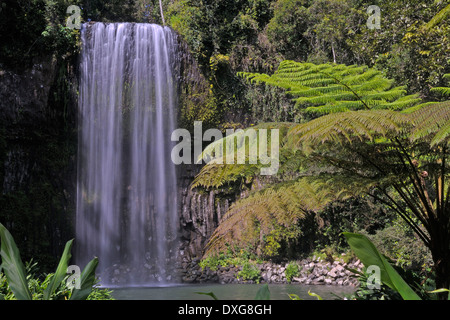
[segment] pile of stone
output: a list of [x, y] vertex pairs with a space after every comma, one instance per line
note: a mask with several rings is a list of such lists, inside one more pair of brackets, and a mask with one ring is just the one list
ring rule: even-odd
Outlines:
[[[295, 262], [299, 268], [299, 272], [297, 276], [292, 277], [291, 283], [296, 283], [308, 285], [315, 285], [322, 284], [327, 285], [354, 286], [358, 286], [358, 280], [354, 273], [346, 268], [362, 271], [363, 264], [358, 260], [347, 263], [341, 260], [336, 260], [332, 262], [325, 261], [319, 258], [314, 257]], [[255, 280], [244, 280], [238, 275], [243, 267], [234, 266], [218, 267], [217, 270], [212, 270], [208, 267], [202, 268], [198, 265], [199, 259], [194, 259], [188, 263], [184, 263], [181, 273], [182, 281], [188, 283], [207, 283], [212, 282], [224, 284], [233, 283], [255, 283]], [[287, 263], [279, 264], [269, 262], [255, 265], [260, 271], [260, 276], [259, 283], [287, 283], [286, 272]]]
[[300, 265], [300, 274], [296, 277], [292, 277], [292, 282], [296, 282], [307, 285], [325, 284], [328, 285], [341, 285], [345, 286], [349, 285], [356, 286], [358, 285], [358, 280], [354, 273], [347, 269], [352, 269], [361, 271], [363, 266], [359, 260], [349, 263], [348, 264], [342, 261], [337, 261], [329, 262], [311, 259], [311, 260], [306, 259]]

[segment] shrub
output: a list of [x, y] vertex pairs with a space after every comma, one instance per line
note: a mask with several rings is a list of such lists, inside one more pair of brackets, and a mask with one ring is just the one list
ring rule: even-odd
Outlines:
[[425, 246], [422, 241], [417, 238], [412, 230], [408, 227], [404, 221], [399, 218], [385, 228], [376, 232], [374, 235], [369, 235], [374, 244], [380, 249], [382, 253], [394, 261], [396, 266], [407, 269], [418, 270], [422, 269], [433, 264], [430, 251]]
[[238, 277], [242, 277], [243, 280], [252, 280], [257, 282], [258, 284], [261, 277], [260, 271], [258, 267], [253, 263], [249, 261], [245, 261], [242, 266], [242, 270], [238, 272]]
[[299, 268], [298, 264], [294, 262], [290, 262], [286, 267], [285, 273], [286, 279], [286, 281], [290, 283], [293, 277], [295, 277], [299, 275]]
[[[32, 295], [33, 300], [39, 300], [43, 299], [44, 292], [54, 274], [50, 273], [40, 277], [35, 272], [38, 263], [31, 261], [27, 262], [25, 267], [28, 280], [28, 287]], [[0, 300], [16, 300], [16, 299], [8, 284], [6, 276], [2, 273], [0, 273]], [[86, 300], [114, 300], [111, 290], [97, 288], [99, 287], [94, 286], [91, 293], [89, 295]], [[71, 289], [67, 285], [67, 276], [56, 291], [50, 296], [51, 300], [67, 300], [71, 293]]]

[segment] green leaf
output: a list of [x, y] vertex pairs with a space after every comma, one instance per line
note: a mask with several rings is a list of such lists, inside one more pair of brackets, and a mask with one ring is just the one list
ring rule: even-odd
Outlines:
[[446, 292], [450, 292], [450, 290], [443, 288], [439, 289], [437, 289], [432, 291], [428, 291], [428, 293], [439, 293]]
[[406, 300], [421, 300], [420, 298], [403, 279], [389, 263], [378, 251], [371, 241], [366, 236], [354, 233], [344, 232], [343, 234], [346, 238], [350, 246], [363, 264], [367, 267], [374, 265], [378, 266], [380, 270], [381, 283], [382, 282], [397, 292]]
[[6, 228], [0, 223], [1, 252], [2, 266], [9, 285], [15, 297], [20, 300], [32, 300], [32, 296], [28, 288], [28, 285], [25, 268], [21, 259], [19, 251], [15, 242], [12, 236]]
[[67, 272], [68, 264], [71, 257], [71, 248], [73, 243], [73, 239], [67, 242], [57, 268], [47, 287], [44, 292], [43, 296], [44, 300], [49, 300], [54, 291], [58, 288], [65, 277]]
[[302, 299], [297, 295], [295, 294], [288, 294], [289, 298], [292, 300], [304, 300]]
[[270, 293], [269, 288], [267, 284], [264, 284], [258, 291], [256, 295], [255, 300], [270, 300]]
[[431, 291], [426, 291], [429, 293], [440, 293], [449, 292], [448, 299], [449, 301], [450, 299], [450, 290], [445, 288], [440, 288], [442, 289], [438, 289]]
[[207, 295], [211, 297], [215, 300], [219, 300], [215, 295], [213, 292], [194, 292], [197, 294]]
[[317, 294], [315, 293], [310, 292], [310, 289], [308, 292], [308, 295], [312, 296], [317, 298], [317, 300], [323, 300], [323, 298]]
[[73, 289], [70, 300], [86, 300], [89, 295], [92, 291], [93, 286], [94, 286], [96, 281], [95, 274], [96, 269], [98, 265], [98, 258], [96, 257], [90, 261], [86, 266], [82, 272], [80, 278], [80, 289]]

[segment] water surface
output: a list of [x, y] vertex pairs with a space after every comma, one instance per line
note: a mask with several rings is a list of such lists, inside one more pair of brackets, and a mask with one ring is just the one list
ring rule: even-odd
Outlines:
[[[200, 284], [196, 285], [179, 285], [171, 286], [147, 287], [112, 288], [114, 298], [118, 300], [212, 300], [210, 296], [195, 293], [197, 292], [212, 292], [221, 300], [253, 300], [257, 292], [262, 286], [262, 284], [228, 284], [224, 285], [218, 284]], [[316, 298], [308, 295], [308, 290], [319, 295], [325, 300], [332, 300], [342, 298], [346, 295], [350, 295], [355, 291], [355, 287], [349, 286], [305, 285], [289, 284], [269, 284], [269, 289], [271, 296], [271, 300], [290, 300], [288, 294], [297, 294], [301, 299], [308, 300], [315, 300]]]

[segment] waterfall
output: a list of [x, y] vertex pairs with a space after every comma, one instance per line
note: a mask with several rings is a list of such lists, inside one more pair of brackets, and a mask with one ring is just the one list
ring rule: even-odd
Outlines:
[[127, 23], [92, 23], [81, 26], [82, 48], [80, 67], [78, 164], [76, 229], [76, 262], [81, 268], [96, 255], [99, 259], [98, 274], [103, 285], [144, 285], [172, 282], [177, 239], [177, 192], [175, 167], [170, 158], [172, 143], [170, 139], [176, 122], [177, 80], [176, 38], [174, 32], [169, 28], [151, 24]]

